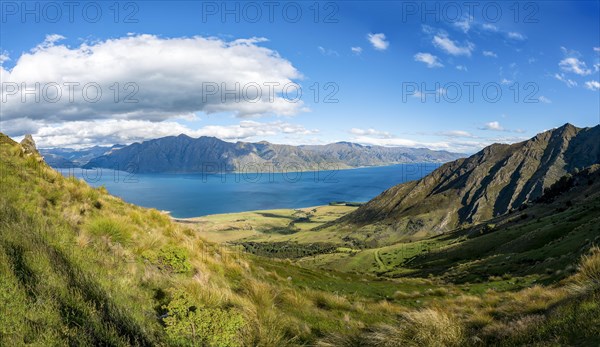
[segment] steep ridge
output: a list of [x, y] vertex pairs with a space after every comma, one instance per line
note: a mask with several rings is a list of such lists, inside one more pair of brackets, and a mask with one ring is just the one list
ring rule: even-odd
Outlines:
[[460, 158], [461, 154], [418, 148], [390, 148], [374, 146], [363, 146], [358, 144], [343, 142], [319, 146], [315, 145], [305, 146], [278, 145], [263, 141], [256, 143], [241, 142], [231, 143], [212, 137], [202, 137], [195, 139], [182, 134], [176, 137], [171, 136], [133, 144], [90, 160], [84, 168], [118, 168], [122, 170], [136, 170], [140, 172], [188, 172], [241, 171], [253, 172], [260, 171], [292, 171], [337, 169], [405, 163], [419, 163], [430, 162], [441, 163]]
[[520, 276], [538, 273], [546, 275], [548, 281], [560, 280], [574, 271], [572, 264], [595, 245], [600, 245], [600, 165], [596, 164], [571, 175], [567, 174], [549, 188], [545, 189], [545, 193], [533, 203], [526, 205], [519, 210], [506, 214], [474, 227], [457, 230], [450, 234], [438, 236], [431, 240], [443, 240], [448, 246], [419, 255], [403, 265], [416, 271], [410, 275], [439, 274], [453, 281], [461, 282], [470, 281], [477, 277], [510, 275]]
[[336, 226], [359, 228], [418, 236], [430, 235], [454, 229], [459, 225], [477, 223], [509, 212], [541, 196], [544, 189], [550, 186], [566, 173], [600, 162], [600, 126], [589, 128], [577, 128], [569, 123], [561, 127], [541, 133], [529, 140], [511, 145], [501, 144], [494, 144], [466, 159], [460, 159], [444, 165], [422, 179], [392, 187], [357, 210], [338, 221]]

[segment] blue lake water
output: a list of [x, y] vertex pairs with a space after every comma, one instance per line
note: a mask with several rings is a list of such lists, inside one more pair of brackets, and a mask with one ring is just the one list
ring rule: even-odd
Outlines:
[[84, 180], [93, 186], [105, 186], [110, 193], [136, 205], [169, 211], [173, 217], [186, 218], [212, 214], [283, 208], [300, 208], [327, 204], [334, 201], [359, 202], [366, 202], [385, 190], [397, 184], [421, 178], [437, 168], [440, 164], [404, 164], [381, 167], [359, 168], [350, 170], [279, 173], [175, 174], [134, 174], [106, 169], [89, 170], [75, 169], [56, 169], [64, 175], [73, 175]]

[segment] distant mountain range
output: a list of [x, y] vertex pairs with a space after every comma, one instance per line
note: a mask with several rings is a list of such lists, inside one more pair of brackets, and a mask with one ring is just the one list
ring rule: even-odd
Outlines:
[[[82, 167], [87, 168], [118, 168], [122, 170], [134, 170], [141, 173], [151, 173], [172, 172], [177, 173], [239, 171], [255, 172], [260, 171], [292, 171], [354, 168], [366, 166], [377, 166], [404, 163], [443, 163], [462, 157], [462, 154], [418, 148], [366, 146], [347, 142], [341, 142], [325, 145], [310, 145], [296, 146], [272, 144], [264, 141], [256, 143], [242, 142], [231, 143], [212, 137], [193, 138], [184, 135], [166, 137], [133, 144], [118, 149], [112, 148], [106, 153], [101, 153], [91, 159]], [[46, 152], [41, 153], [60, 155], [58, 152]], [[82, 161], [84, 157], [80, 156], [77, 160]], [[104, 147], [98, 151], [108, 151]], [[70, 157], [64, 157], [69, 160], [76, 161]]]
[[110, 153], [115, 150], [125, 147], [124, 145], [116, 145], [112, 146], [96, 146], [84, 149], [62, 148], [39, 149], [40, 154], [44, 157], [45, 162], [51, 166], [57, 168], [64, 168], [79, 167], [85, 165], [92, 159]]
[[357, 210], [336, 222], [334, 228], [343, 228], [359, 233], [375, 233], [381, 238], [398, 239], [399, 235], [416, 238], [444, 232], [466, 224], [475, 224], [523, 207], [527, 203], [541, 197], [544, 191], [563, 176], [600, 162], [600, 126], [589, 128], [577, 128], [569, 123], [559, 128], [541, 133], [529, 140], [511, 145], [494, 144], [468, 158], [447, 163], [424, 178], [395, 186], [384, 192]]

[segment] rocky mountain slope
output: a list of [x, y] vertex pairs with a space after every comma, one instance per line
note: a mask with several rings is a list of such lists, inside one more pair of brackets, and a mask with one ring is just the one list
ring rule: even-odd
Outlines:
[[133, 144], [91, 160], [84, 168], [119, 168], [123, 170], [137, 170], [137, 172], [188, 172], [243, 171], [249, 172], [266, 171], [291, 171], [335, 169], [403, 163], [445, 162], [459, 158], [461, 154], [418, 148], [391, 148], [372, 146], [363, 146], [358, 144], [343, 142], [326, 145], [297, 146], [272, 144], [267, 142], [250, 143], [246, 142], [229, 143], [213, 137], [192, 138], [184, 135], [161, 138]]
[[529, 140], [511, 145], [495, 144], [485, 148], [471, 157], [454, 161], [446, 164], [422, 179], [392, 187], [353, 213], [344, 217], [336, 223], [336, 227], [358, 228], [367, 231], [398, 233], [420, 237], [452, 230], [460, 225], [477, 223], [504, 214], [540, 197], [545, 189], [549, 187], [565, 174], [600, 162], [600, 126], [589, 128], [578, 128], [570, 124], [566, 124], [562, 127], [541, 133]]

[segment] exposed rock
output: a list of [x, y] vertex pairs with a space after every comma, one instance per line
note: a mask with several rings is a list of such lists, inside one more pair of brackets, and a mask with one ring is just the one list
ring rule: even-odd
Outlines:
[[[382, 228], [386, 225], [392, 225], [392, 230], [409, 230], [412, 234], [417, 226], [426, 233], [433, 234], [441, 231], [441, 224], [447, 232], [463, 224], [477, 223], [504, 214], [540, 197], [544, 191], [566, 174], [577, 169], [600, 163], [600, 126], [589, 128], [577, 128], [570, 124], [566, 124], [562, 127], [541, 133], [529, 140], [511, 145], [501, 144], [494, 144], [466, 159], [461, 159], [446, 164], [420, 180], [398, 185], [389, 189], [355, 211], [337, 222], [337, 227], [346, 226], [354, 229], [369, 226]], [[415, 225], [414, 220], [426, 221], [421, 225]], [[449, 216], [447, 211], [456, 211]]]

